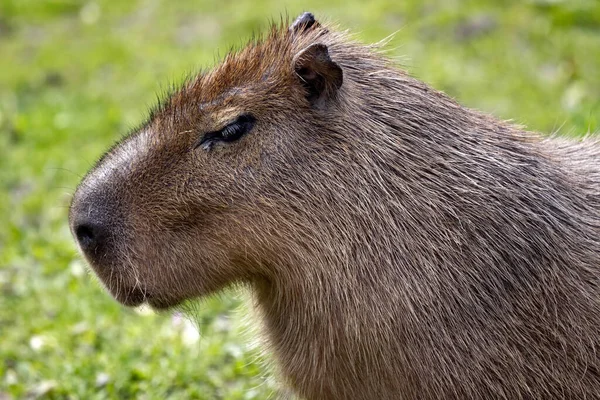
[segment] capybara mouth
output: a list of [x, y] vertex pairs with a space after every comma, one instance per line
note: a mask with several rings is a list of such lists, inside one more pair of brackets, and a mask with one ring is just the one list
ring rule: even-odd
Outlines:
[[167, 310], [172, 308], [180, 304], [183, 300], [160, 298], [162, 297], [150, 297], [146, 299], [148, 303], [154, 310]]
[[115, 298], [121, 303], [126, 306], [131, 307], [135, 307], [140, 305], [149, 300], [149, 293], [145, 290], [138, 287], [135, 287], [128, 290], [121, 294], [115, 294]]
[[181, 303], [184, 300], [171, 297], [167, 297], [154, 294], [146, 290], [136, 286], [125, 291], [118, 293], [113, 292], [115, 298], [122, 304], [129, 307], [136, 307], [146, 303], [154, 309], [157, 310], [166, 310], [174, 307]]

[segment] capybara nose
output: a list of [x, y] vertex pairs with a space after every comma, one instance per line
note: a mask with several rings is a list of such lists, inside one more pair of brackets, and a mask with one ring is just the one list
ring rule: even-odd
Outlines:
[[78, 242], [82, 250], [87, 255], [91, 257], [99, 253], [101, 249], [106, 247], [106, 243], [108, 239], [108, 228], [99, 223], [84, 219], [74, 221], [73, 227], [73, 231]]
[[76, 193], [71, 205], [70, 216], [70, 222], [72, 233], [79, 245], [81, 250], [91, 264], [104, 265], [114, 259], [118, 233], [123, 231], [119, 227], [121, 218], [115, 200], [106, 192], [88, 191], [84, 188]]

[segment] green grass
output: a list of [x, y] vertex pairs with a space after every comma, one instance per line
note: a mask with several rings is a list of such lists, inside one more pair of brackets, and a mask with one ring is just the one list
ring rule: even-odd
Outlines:
[[259, 399], [268, 397], [276, 387], [247, 330], [240, 293], [234, 291], [201, 303], [195, 314], [201, 330], [198, 338], [179, 317], [125, 309], [113, 301], [86, 269], [75, 249], [67, 224], [67, 205], [80, 177], [112, 142], [142, 121], [156, 94], [191, 71], [210, 65], [232, 45], [237, 46], [282, 14], [293, 16], [306, 9], [352, 30], [361, 41], [373, 43], [397, 31], [387, 53], [413, 74], [464, 103], [543, 132], [582, 134], [600, 130], [600, 4], [595, 0], [498, 1], [418, 0], [363, 2], [282, 2], [273, 0], [222, 2], [149, 0], [145, 1], [1, 0], [0, 13], [0, 398], [97, 398], [196, 398]]

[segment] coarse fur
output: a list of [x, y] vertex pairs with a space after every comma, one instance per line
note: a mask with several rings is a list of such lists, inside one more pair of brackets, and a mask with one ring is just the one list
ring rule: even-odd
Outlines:
[[[282, 377], [299, 397], [310, 399], [600, 399], [600, 143], [593, 137], [577, 140], [546, 138], [466, 108], [395, 67], [372, 48], [350, 41], [347, 36], [317, 23], [296, 30], [274, 25], [265, 38], [227, 56], [217, 68], [188, 82], [157, 110], [147, 124], [110, 150], [84, 179], [72, 201], [71, 222], [75, 235], [82, 215], [110, 226], [103, 250], [85, 254], [96, 272], [118, 301], [131, 306], [146, 302], [157, 308], [167, 308], [238, 282], [250, 286], [263, 319], [264, 330]], [[205, 133], [219, 130], [243, 113], [255, 116], [254, 128], [237, 141], [204, 148], [194, 145]], [[313, 97], [297, 63], [311, 58], [301, 53], [315, 44], [327, 73]]]

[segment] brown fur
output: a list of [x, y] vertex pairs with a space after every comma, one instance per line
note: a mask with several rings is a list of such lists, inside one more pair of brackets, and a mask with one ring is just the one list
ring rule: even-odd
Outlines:
[[[83, 181], [74, 198], [70, 216], [75, 231], [82, 214], [111, 226], [108, 251], [87, 253], [91, 265], [117, 299], [132, 306], [144, 301], [163, 309], [241, 281], [251, 287], [264, 320], [265, 331], [285, 381], [303, 399], [600, 399], [600, 145], [593, 137], [578, 141], [541, 137], [466, 108], [396, 68], [369, 47], [352, 42], [345, 36], [316, 24], [298, 32], [276, 27], [263, 39], [227, 56], [217, 68], [190, 81], [157, 110], [145, 126], [109, 151]], [[294, 69], [295, 56], [313, 44], [322, 44], [343, 74], [343, 84], [333, 68], [324, 73], [327, 97], [308, 102], [305, 82]], [[236, 142], [216, 144], [210, 151], [193, 145], [206, 132], [217, 130], [243, 112], [257, 117], [253, 130]]]

